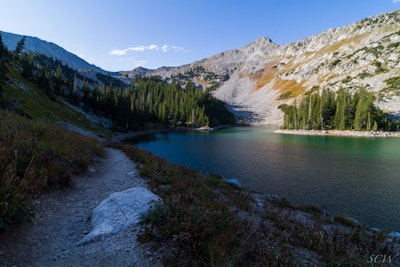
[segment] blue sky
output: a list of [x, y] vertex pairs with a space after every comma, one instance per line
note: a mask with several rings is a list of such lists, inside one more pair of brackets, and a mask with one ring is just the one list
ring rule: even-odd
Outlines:
[[0, 30], [25, 35], [34, 36], [57, 44], [81, 57], [87, 61], [109, 71], [130, 70], [140, 66], [155, 68], [162, 66], [177, 66], [212, 56], [220, 52], [241, 47], [263, 36], [270, 37], [276, 44], [284, 44], [296, 41], [329, 29], [343, 26], [367, 17], [394, 10], [400, 9], [400, 0], [228, 0], [33, 0], [1, 0], [0, 19]]

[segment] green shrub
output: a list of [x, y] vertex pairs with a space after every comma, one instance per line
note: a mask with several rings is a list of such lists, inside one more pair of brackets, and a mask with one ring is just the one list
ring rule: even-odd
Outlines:
[[285, 92], [285, 93], [280, 95], [279, 100], [284, 100], [290, 97], [291, 97], [292, 93], [292, 91], [287, 91], [289, 92]]

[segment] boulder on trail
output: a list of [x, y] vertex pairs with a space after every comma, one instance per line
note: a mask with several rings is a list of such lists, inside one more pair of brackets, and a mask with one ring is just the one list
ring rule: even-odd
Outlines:
[[144, 187], [134, 187], [121, 192], [112, 193], [108, 198], [104, 200], [93, 210], [91, 218], [92, 231], [79, 241], [78, 246], [95, 240], [100, 237], [116, 233], [126, 228], [139, 223], [141, 215], [151, 208], [152, 203], [160, 201], [159, 197]]

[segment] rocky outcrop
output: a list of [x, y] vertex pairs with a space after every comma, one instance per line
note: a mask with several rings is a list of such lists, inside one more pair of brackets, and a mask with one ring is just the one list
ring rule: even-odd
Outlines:
[[[341, 88], [347, 88], [354, 89], [362, 87], [375, 93], [377, 99], [376, 104], [385, 111], [395, 114], [400, 112], [400, 101], [397, 90], [398, 84], [388, 84], [388, 79], [400, 77], [400, 10], [367, 18], [353, 24], [334, 29], [330, 29], [320, 34], [292, 43], [283, 45], [274, 44], [268, 37], [262, 37], [244, 47], [224, 52], [203, 60], [175, 68], [162, 68], [155, 70], [147, 70], [146, 75], [158, 75], [167, 79], [178, 74], [192, 73], [181, 76], [181, 80], [192, 80], [204, 89], [213, 84], [214, 96], [229, 104], [238, 116], [243, 116], [249, 123], [280, 124], [283, 114], [276, 108], [282, 104], [289, 104], [301, 99], [304, 93], [310, 90], [321, 90], [328, 88], [335, 91]], [[203, 83], [201, 77], [206, 72], [216, 74], [210, 83]], [[200, 71], [193, 73], [196, 69]]]

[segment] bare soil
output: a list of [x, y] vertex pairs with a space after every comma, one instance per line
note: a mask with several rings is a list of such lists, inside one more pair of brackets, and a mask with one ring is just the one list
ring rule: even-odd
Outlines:
[[145, 181], [139, 176], [135, 164], [121, 151], [106, 147], [104, 157], [95, 159], [92, 165], [84, 175], [73, 178], [72, 186], [62, 190], [44, 193], [31, 203], [35, 213], [35, 221], [16, 226], [8, 232], [0, 232], [0, 266], [161, 266], [158, 255], [150, 249], [151, 244], [142, 245], [136, 239], [137, 234], [141, 231], [141, 226], [137, 226], [126, 229], [118, 233], [78, 247], [77, 242], [91, 231], [90, 216], [93, 209], [103, 200], [113, 193], [137, 186], [148, 187]]

